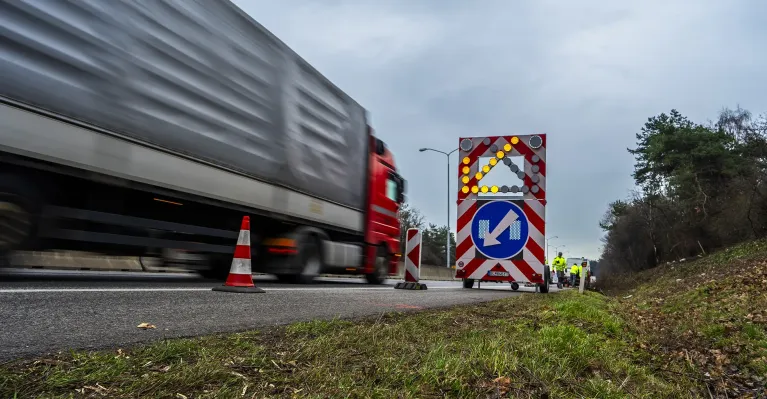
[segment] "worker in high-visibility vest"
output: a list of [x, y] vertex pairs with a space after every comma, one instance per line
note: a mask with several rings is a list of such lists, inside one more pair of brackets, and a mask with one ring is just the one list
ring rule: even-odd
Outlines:
[[578, 279], [580, 272], [580, 267], [575, 263], [571, 266], [570, 271], [570, 283], [571, 287], [575, 287], [577, 279]]
[[557, 288], [561, 289], [563, 284], [564, 274], [566, 267], [566, 261], [561, 251], [554, 259], [552, 263], [553, 268], [556, 272], [557, 278]]

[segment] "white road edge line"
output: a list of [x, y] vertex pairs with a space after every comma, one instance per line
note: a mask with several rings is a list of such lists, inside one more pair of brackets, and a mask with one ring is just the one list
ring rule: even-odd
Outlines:
[[[176, 292], [174, 291], [183, 292], [212, 291], [212, 288], [41, 288], [19, 289], [0, 289], [0, 294], [9, 293], [55, 293], [78, 292]], [[394, 287], [375, 287], [365, 288], [359, 287], [337, 288], [261, 288], [268, 292], [271, 291], [338, 291], [340, 292], [352, 290], [389, 290], [394, 292]], [[461, 287], [446, 287], [432, 287], [427, 290], [442, 289], [461, 289]]]

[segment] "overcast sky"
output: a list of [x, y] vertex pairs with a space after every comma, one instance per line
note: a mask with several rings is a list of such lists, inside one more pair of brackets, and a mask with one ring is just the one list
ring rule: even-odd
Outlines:
[[[721, 107], [740, 105], [756, 113], [767, 111], [767, 0], [566, 1], [540, 0], [324, 0], [234, 0], [240, 7], [284, 41], [310, 63], [369, 110], [376, 133], [392, 148], [402, 174], [408, 181], [408, 200], [433, 223], [446, 224], [446, 159], [442, 154], [417, 152], [420, 146], [452, 151], [461, 136], [547, 133], [547, 234], [560, 237], [551, 244], [565, 244], [570, 256], [597, 257], [602, 233], [597, 225], [609, 202], [627, 196], [632, 188], [633, 158], [626, 152], [646, 118], [674, 108], [698, 122], [714, 119]], [[454, 230], [457, 182], [454, 178], [457, 158], [454, 153], [451, 161], [450, 224]]]

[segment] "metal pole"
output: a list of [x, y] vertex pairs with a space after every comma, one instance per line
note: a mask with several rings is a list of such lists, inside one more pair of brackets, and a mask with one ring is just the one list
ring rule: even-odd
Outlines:
[[[558, 236], [554, 236], [546, 239], [546, 260], [548, 261], [550, 260], [549, 255], [549, 247], [551, 246], [550, 243], [551, 239], [552, 240], [560, 238]], [[555, 249], [557, 248], [555, 245]]]
[[450, 177], [449, 154], [446, 154], [447, 162], [447, 211], [446, 209], [447, 214], [446, 237], [446, 267], [450, 269], [450, 228], [449, 230], [450, 224], [450, 189], [449, 187]]
[[450, 178], [450, 173], [449, 156], [454, 152], [458, 150], [458, 147], [449, 152], [446, 152], [430, 148], [420, 148], [418, 152], [432, 151], [440, 153], [446, 155], [447, 159], [447, 205], [446, 246], [446, 267], [450, 268], [450, 215], [450, 190], [449, 186]]
[[559, 248], [566, 248], [566, 245], [555, 245], [554, 248], [555, 248], [555, 252], [559, 253]]

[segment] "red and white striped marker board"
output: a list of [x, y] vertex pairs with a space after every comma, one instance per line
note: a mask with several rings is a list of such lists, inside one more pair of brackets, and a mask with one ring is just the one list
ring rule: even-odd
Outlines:
[[405, 282], [418, 282], [420, 278], [421, 252], [421, 247], [422, 235], [419, 229], [412, 228], [407, 230], [406, 237], [405, 275]]
[[[546, 191], [546, 134], [459, 138], [459, 148], [457, 222], [456, 277], [464, 279], [542, 283], [544, 267]], [[513, 181], [490, 185], [485, 178], [494, 168], [506, 168], [510, 170]]]

